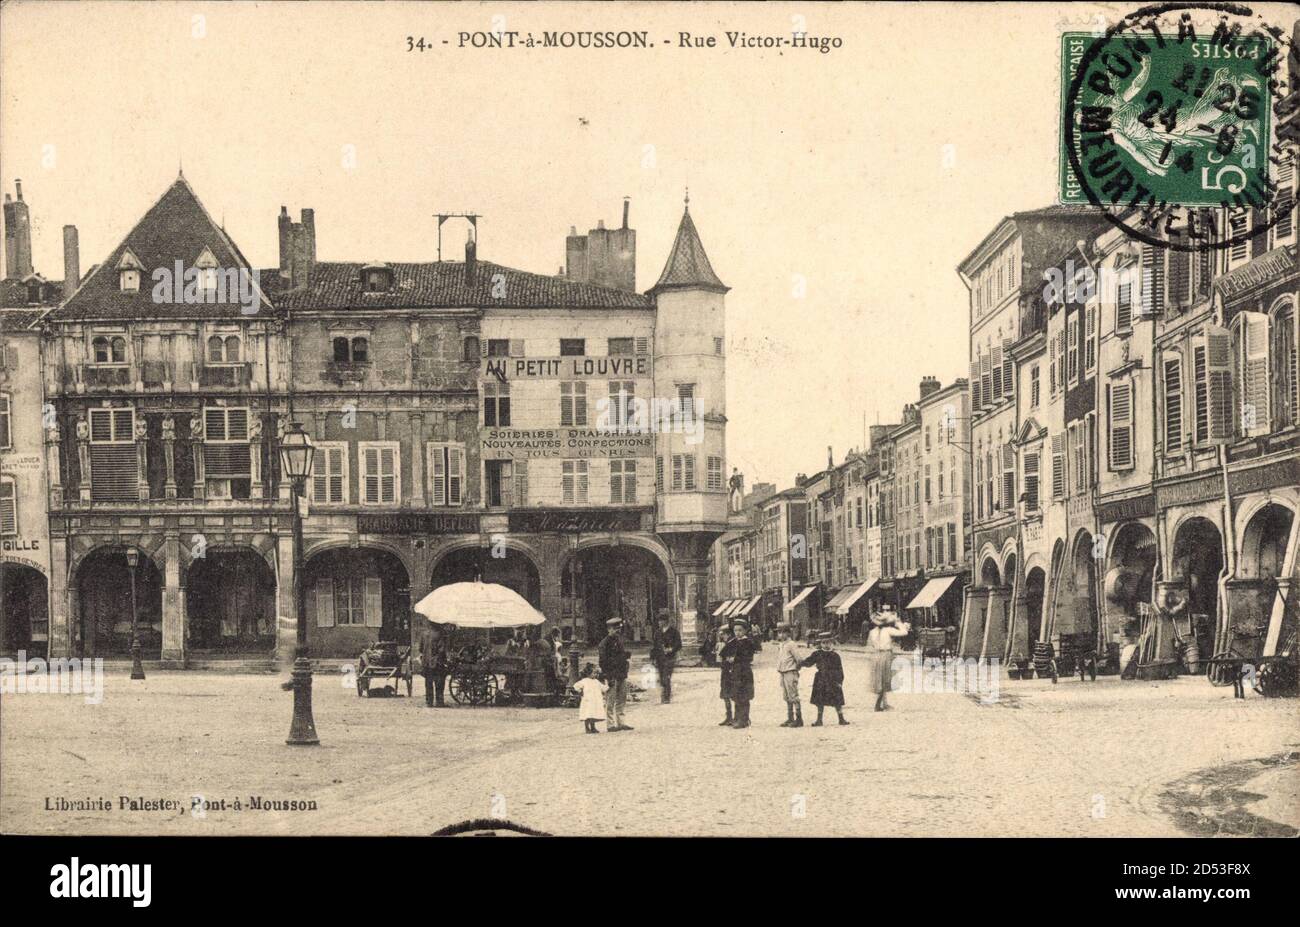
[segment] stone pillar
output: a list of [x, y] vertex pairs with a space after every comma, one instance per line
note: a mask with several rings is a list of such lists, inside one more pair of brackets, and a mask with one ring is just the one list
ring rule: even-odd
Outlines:
[[677, 627], [682, 639], [682, 653], [687, 661], [697, 654], [699, 639], [707, 624], [707, 618], [700, 605], [700, 597], [707, 587], [708, 561], [688, 560], [678, 560], [673, 563], [675, 586], [674, 593], [676, 598], [675, 607]]
[[165, 563], [163, 568], [164, 582], [162, 605], [162, 660], [183, 665], [185, 658], [186, 620], [184, 595], [181, 580], [181, 547], [178, 529], [169, 529], [164, 542]]
[[1029, 623], [1031, 618], [1028, 607], [1028, 596], [1023, 586], [1017, 590], [1012, 599], [1012, 611], [1007, 643], [1005, 650], [1005, 659], [1012, 664], [1026, 662], [1032, 659], [1029, 646]]
[[409, 419], [411, 434], [411, 480], [410, 505], [414, 508], [422, 510], [425, 506], [425, 486], [427, 481], [425, 474], [425, 450], [423, 416], [420, 412], [410, 414]]
[[78, 417], [76, 424], [77, 446], [80, 473], [79, 486], [79, 501], [88, 503], [91, 499], [92, 481], [89, 446], [89, 426], [86, 417]]
[[[297, 611], [293, 588], [294, 570], [294, 556], [292, 531], [287, 519], [282, 519], [281, 532], [276, 537], [278, 570], [276, 599], [277, 609], [276, 636], [276, 660], [282, 670], [287, 671], [292, 665], [296, 646], [297, 624]], [[309, 590], [304, 590], [304, 594], [309, 594]]]
[[1005, 645], [1010, 615], [1011, 589], [1007, 587], [995, 587], [990, 589], [985, 616], [984, 631], [979, 654], [979, 660], [1001, 659]]
[[263, 498], [262, 445], [262, 421], [260, 412], [250, 412], [249, 431], [250, 475], [250, 499], [259, 500]]
[[559, 627], [563, 610], [562, 587], [562, 570], [561, 561], [563, 557], [561, 548], [557, 544], [553, 549], [549, 545], [544, 551], [545, 555], [540, 567], [541, 609], [547, 620], [547, 628]]
[[166, 468], [165, 483], [165, 498], [170, 500], [177, 498], [177, 486], [175, 476], [175, 420], [173, 414], [167, 413], [162, 420], [161, 429]]
[[73, 657], [72, 613], [71, 604], [72, 591], [69, 587], [69, 578], [67, 566], [68, 543], [66, 537], [51, 536], [49, 544], [50, 567], [49, 588], [49, 633], [48, 650], [50, 658]]
[[967, 588], [957, 649], [959, 657], [965, 659], [978, 657], [983, 643], [987, 611], [989, 606], [989, 588], [972, 586]]
[[60, 509], [63, 504], [63, 491], [61, 469], [61, 437], [57, 422], [55, 422], [45, 429], [46, 457], [46, 469], [48, 481], [48, 504], [51, 509]]
[[193, 414], [191, 421], [191, 450], [193, 457], [194, 483], [193, 492], [193, 498], [199, 501], [204, 500], [206, 493], [206, 483], [204, 459], [204, 427], [202, 410], [198, 409]]

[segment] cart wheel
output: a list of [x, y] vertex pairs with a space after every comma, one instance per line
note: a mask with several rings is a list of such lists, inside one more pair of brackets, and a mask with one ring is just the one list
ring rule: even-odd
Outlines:
[[1297, 676], [1295, 663], [1285, 660], [1271, 660], [1259, 666], [1254, 678], [1255, 687], [1263, 697], [1282, 697], [1295, 695], [1297, 691]]
[[470, 700], [465, 677], [461, 675], [452, 675], [448, 681], [448, 690], [454, 702], [458, 704], [463, 704]]
[[1238, 655], [1232, 651], [1225, 651], [1216, 654], [1207, 666], [1206, 672], [1207, 678], [1211, 685], [1217, 687], [1222, 687], [1233, 684], [1234, 678], [1238, 672], [1235, 663], [1221, 662], [1235, 660]]

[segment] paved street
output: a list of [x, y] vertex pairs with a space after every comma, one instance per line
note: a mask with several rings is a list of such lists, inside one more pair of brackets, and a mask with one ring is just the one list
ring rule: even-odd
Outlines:
[[[958, 694], [895, 693], [892, 712], [872, 713], [861, 653], [845, 652], [850, 725], [785, 730], [770, 647], [756, 665], [758, 694], [749, 731], [720, 728], [716, 670], [682, 669], [675, 678], [676, 701], [662, 707], [654, 690], [629, 707], [630, 733], [585, 735], [573, 709], [424, 709], [421, 699], [359, 699], [339, 676], [317, 677], [315, 716], [323, 747], [286, 747], [291, 700], [278, 677], [156, 672], [142, 684], [111, 674], [102, 704], [87, 706], [79, 695], [5, 694], [0, 714], [5, 775], [0, 787], [0, 827], [24, 833], [293, 834], [427, 833], [469, 818], [499, 817], [554, 834], [805, 835], [1155, 835], [1249, 833], [1294, 835], [1300, 823], [1300, 701], [1251, 698], [1241, 702], [1197, 677], [1166, 682], [1005, 682], [995, 705]], [[107, 797], [113, 811], [44, 811], [47, 799], [83, 800]], [[187, 811], [121, 809], [119, 796], [184, 803]], [[195, 817], [187, 812], [192, 794], [244, 807]], [[251, 797], [316, 803], [314, 810], [261, 810], [248, 807]], [[806, 670], [801, 686], [806, 698], [812, 675]]]

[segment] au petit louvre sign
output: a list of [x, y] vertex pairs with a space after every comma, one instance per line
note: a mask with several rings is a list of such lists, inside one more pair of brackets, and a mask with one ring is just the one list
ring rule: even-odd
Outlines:
[[532, 358], [520, 357], [488, 357], [483, 359], [481, 375], [483, 379], [493, 378], [504, 381], [518, 380], [636, 378], [648, 378], [653, 374], [650, 355], [573, 356]]

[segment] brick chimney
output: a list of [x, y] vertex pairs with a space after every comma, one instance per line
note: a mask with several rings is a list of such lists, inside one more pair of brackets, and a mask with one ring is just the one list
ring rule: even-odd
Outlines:
[[469, 228], [465, 249], [464, 274], [464, 278], [466, 286], [474, 286], [477, 266], [476, 253], [476, 243], [474, 237], [473, 228]]
[[3, 208], [5, 247], [5, 262], [6, 279], [23, 279], [33, 272], [30, 219], [28, 204], [23, 201], [21, 180], [16, 180], [16, 202], [6, 192]]
[[938, 379], [932, 376], [924, 376], [920, 382], [920, 399], [923, 401], [930, 395], [940, 390], [940, 383]]
[[603, 219], [585, 235], [577, 235], [576, 226], [571, 226], [566, 242], [567, 278], [576, 282], [583, 282], [635, 292], [635, 266], [636, 232], [629, 227], [630, 199], [624, 197], [622, 226], [617, 229], [606, 229]]
[[282, 280], [290, 287], [298, 287], [306, 284], [316, 262], [316, 240], [314, 222], [314, 209], [306, 208], [301, 209], [301, 221], [296, 223], [292, 221], [286, 209], [283, 205], [278, 220], [280, 255], [279, 267]]
[[75, 225], [64, 225], [63, 230], [64, 260], [64, 271], [63, 294], [65, 299], [70, 297], [75, 291], [80, 281], [79, 260], [79, 244], [78, 231]]
[[833, 461], [832, 445], [827, 447], [828, 456], [827, 461], [827, 465], [828, 469], [833, 469], [835, 465]]

